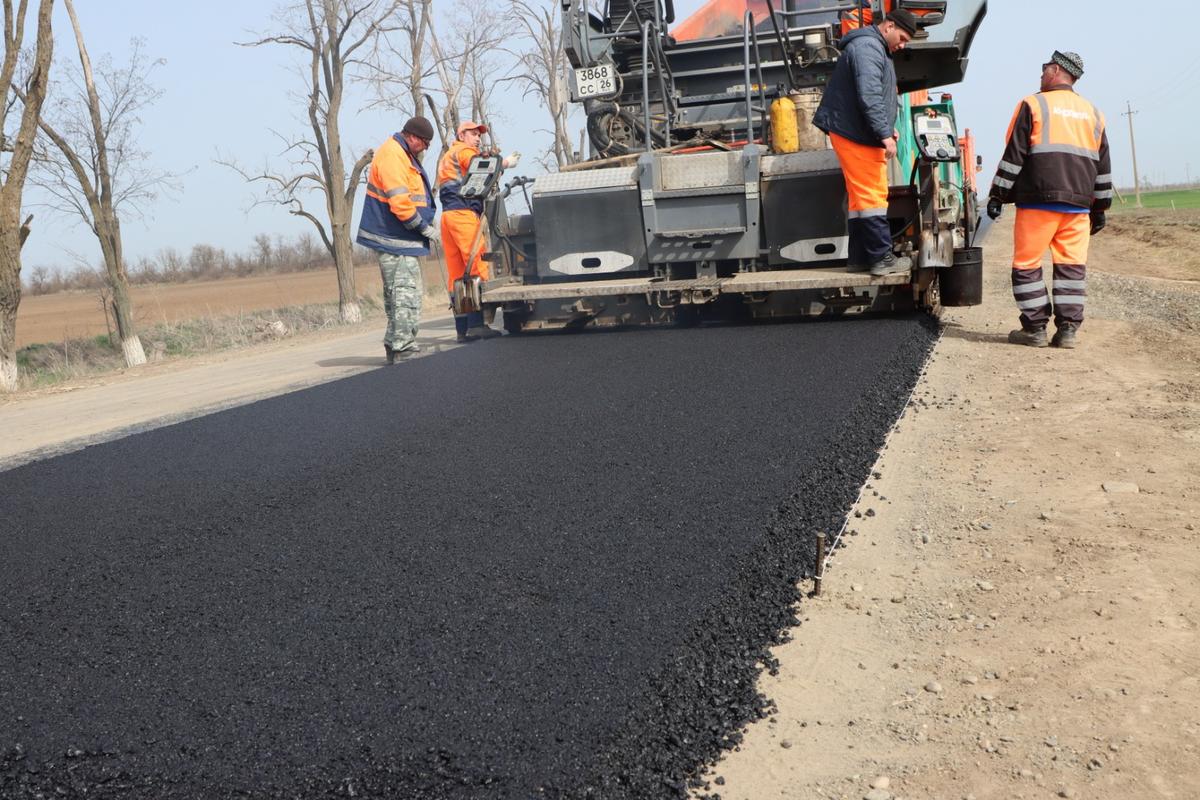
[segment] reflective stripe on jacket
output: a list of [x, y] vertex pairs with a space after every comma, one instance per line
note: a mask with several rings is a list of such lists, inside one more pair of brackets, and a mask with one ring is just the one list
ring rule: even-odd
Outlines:
[[420, 163], [411, 153], [401, 135], [397, 132], [376, 150], [370, 168], [357, 242], [366, 247], [397, 255], [413, 256], [429, 254], [428, 241], [418, 232], [426, 225], [432, 224], [436, 211], [429, 180]]
[[1005, 150], [989, 193], [990, 197], [1019, 204], [1064, 203], [1097, 211], [1109, 209], [1113, 193], [1110, 156], [1104, 117], [1093, 105], [1066, 86], [1057, 86], [1022, 99], [1010, 123]]
[[439, 197], [444, 211], [467, 209], [482, 215], [483, 205], [482, 199], [468, 199], [461, 196], [461, 188], [471, 161], [479, 154], [478, 150], [457, 139], [440, 161], [437, 176], [437, 182], [439, 186]]

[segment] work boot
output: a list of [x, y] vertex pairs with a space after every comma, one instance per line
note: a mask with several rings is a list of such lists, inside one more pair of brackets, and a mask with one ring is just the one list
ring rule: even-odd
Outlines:
[[421, 346], [414, 342], [401, 349], [393, 349], [393, 359], [406, 359], [419, 353], [421, 349]]
[[1075, 346], [1077, 326], [1070, 323], [1065, 323], [1058, 325], [1051, 342], [1054, 347], [1065, 349], [1073, 349]]
[[391, 346], [385, 343], [385, 349], [386, 365], [393, 365], [395, 361], [396, 353]]
[[1022, 329], [1011, 330], [1008, 336], [1008, 342], [1011, 344], [1016, 344], [1034, 347], [1046, 347], [1049, 343], [1045, 328], [1031, 329]]
[[893, 253], [889, 251], [882, 259], [874, 264], [870, 268], [870, 274], [877, 277], [895, 274], [906, 273], [910, 271], [912, 266], [912, 260], [908, 257], [898, 257]]
[[467, 335], [473, 337], [481, 339], [488, 339], [498, 337], [504, 334], [486, 325], [473, 327], [468, 329]]

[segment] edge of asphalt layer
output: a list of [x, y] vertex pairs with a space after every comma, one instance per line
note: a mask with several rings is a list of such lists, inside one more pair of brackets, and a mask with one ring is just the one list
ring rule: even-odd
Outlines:
[[[730, 570], [735, 577], [690, 626], [658, 672], [650, 677], [632, 710], [590, 763], [572, 766], [553, 783], [542, 786], [541, 796], [623, 798], [687, 796], [689, 789], [707, 789], [698, 772], [740, 742], [743, 726], [769, 715], [772, 703], [756, 689], [760, 673], [776, 667], [769, 648], [790, 638], [802, 596], [799, 581], [812, 574], [815, 532], [838, 532], [875, 463], [886, 436], [900, 416], [937, 340], [937, 323], [928, 319], [914, 326], [870, 391], [863, 393], [830, 438], [841, 446], [836, 458], [820, 459], [813, 470], [798, 477], [792, 491], [759, 519], [766, 535]], [[351, 779], [333, 779], [334, 768], [298, 778], [294, 785], [249, 792], [249, 796], [286, 797], [398, 796], [420, 798], [493, 796], [504, 791], [447, 752], [435, 749], [400, 760], [367, 757], [374, 769]], [[189, 797], [188, 785], [162, 785], [162, 776], [135, 778], [88, 759], [69, 760], [61, 780], [42, 774], [70, 796]], [[23, 756], [0, 741], [0, 775], [19, 767]], [[232, 788], [220, 796], [245, 796]], [[360, 765], [345, 765], [351, 775]]]
[[[669, 666], [652, 679], [649, 693], [581, 786], [561, 793], [563, 797], [587, 796], [621, 798], [687, 796], [690, 789], [710, 789], [698, 772], [719, 760], [722, 753], [740, 744], [745, 726], [770, 715], [774, 704], [756, 688], [762, 670], [774, 673], [779, 666], [769, 649], [790, 640], [800, 621], [795, 612], [803, 599], [799, 581], [812, 577], [816, 556], [816, 533], [834, 534], [842, 528], [891, 431], [902, 415], [939, 336], [939, 323], [927, 317], [904, 346], [905, 356], [893, 362], [874, 388], [846, 417], [847, 423], [831, 437], [844, 445], [841, 455], [801, 477], [794, 492], [773, 510], [762, 544], [744, 559], [728, 592], [711, 605], [701, 622], [688, 633]], [[703, 796], [719, 800], [719, 792]]]

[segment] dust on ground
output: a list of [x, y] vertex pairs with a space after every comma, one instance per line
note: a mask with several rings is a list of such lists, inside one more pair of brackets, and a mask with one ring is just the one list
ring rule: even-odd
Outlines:
[[1103, 800], [1200, 797], [1200, 559], [1196, 548], [1200, 513], [1200, 289], [1200, 228], [1173, 219], [1125, 217], [1093, 240], [1087, 319], [1075, 351], [1008, 346], [1005, 334], [1017, 323], [1009, 288], [1011, 211], [992, 234], [986, 260], [985, 305], [945, 312], [946, 330], [851, 519], [847, 548], [837, 550], [821, 597], [803, 603], [793, 640], [777, 649], [779, 673], [764, 676], [759, 687], [778, 707], [770, 719], [748, 727], [741, 745], [707, 773], [708, 789], [724, 798], [953, 799], [1074, 797]]

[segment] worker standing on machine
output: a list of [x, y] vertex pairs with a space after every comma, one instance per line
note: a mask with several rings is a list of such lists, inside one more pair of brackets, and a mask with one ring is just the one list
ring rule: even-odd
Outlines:
[[897, 258], [893, 252], [891, 231], [887, 216], [888, 190], [887, 163], [896, 153], [896, 122], [899, 108], [896, 73], [891, 55], [905, 47], [918, 31], [916, 19], [908, 10], [893, 10], [879, 25], [853, 30], [838, 42], [841, 53], [812, 123], [829, 136], [841, 167], [848, 195], [848, 266], [857, 271], [869, 270], [875, 277], [911, 270], [911, 258]]
[[426, 118], [418, 116], [408, 120], [402, 128], [376, 149], [370, 166], [357, 243], [378, 251], [388, 323], [384, 339], [386, 362], [391, 366], [397, 356], [405, 357], [420, 350], [416, 342], [423, 296], [423, 287], [418, 256], [429, 255], [431, 242], [438, 241], [440, 234], [433, 224], [436, 208], [430, 183], [421, 163], [420, 156], [428, 147], [434, 135], [432, 124]]
[[[489, 279], [488, 263], [481, 258], [485, 246], [481, 234], [482, 198], [466, 198], [462, 196], [462, 182], [466, 177], [471, 161], [479, 155], [482, 135], [489, 132], [486, 125], [467, 120], [458, 126], [455, 140], [440, 161], [437, 176], [439, 195], [442, 204], [441, 231], [448, 278], [447, 291], [453, 299], [455, 281], [476, 275], [483, 280]], [[485, 324], [481, 312], [475, 311], [467, 314], [455, 314], [455, 323], [458, 343], [502, 335]], [[515, 167], [521, 154], [514, 153], [502, 160], [504, 168]]]
[[[1042, 67], [1040, 91], [1021, 100], [1009, 125], [1006, 147], [989, 193], [987, 213], [994, 220], [1001, 215], [1003, 203], [1016, 203], [1012, 284], [1022, 327], [1009, 333], [1008, 342], [1027, 346], [1073, 348], [1079, 326], [1083, 323], [1086, 291], [1086, 261], [1090, 237], [1104, 228], [1113, 193], [1109, 147], [1103, 114], [1073, 90], [1074, 84], [1084, 73], [1082, 58], [1075, 53], [1056, 51]], [[1047, 248], [1051, 251], [1053, 266], [1053, 305], [1047, 291], [1041, 264]], [[1052, 342], [1047, 341], [1046, 325], [1053, 313], [1056, 329]]]

